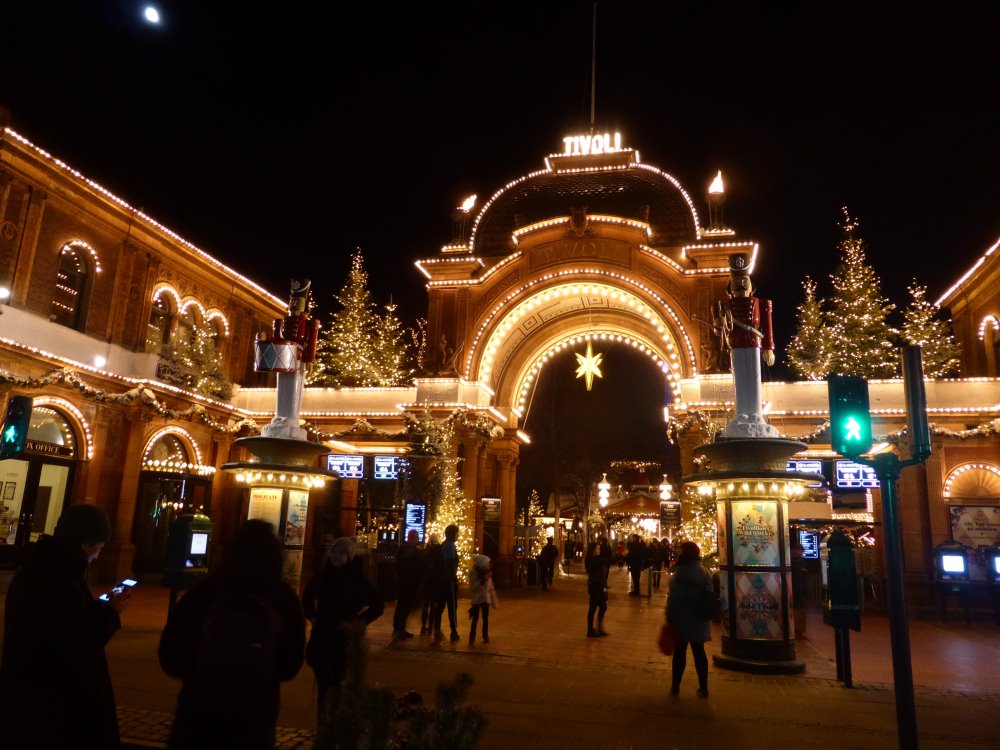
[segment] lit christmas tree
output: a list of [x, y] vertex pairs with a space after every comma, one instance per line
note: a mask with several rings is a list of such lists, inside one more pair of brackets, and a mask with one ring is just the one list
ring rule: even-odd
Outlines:
[[949, 322], [938, 318], [941, 309], [926, 299], [927, 287], [919, 284], [914, 280], [908, 288], [911, 298], [911, 302], [904, 312], [904, 321], [901, 333], [904, 342], [921, 347], [924, 373], [928, 378], [941, 378], [956, 374], [959, 367], [959, 348], [954, 338]]
[[545, 515], [545, 510], [541, 502], [537, 489], [532, 489], [529, 495], [529, 500], [527, 512], [528, 519], [541, 517]]
[[455, 524], [460, 530], [456, 541], [459, 563], [458, 577], [461, 582], [467, 581], [472, 558], [476, 552], [474, 544], [473, 531], [475, 512], [473, 503], [465, 497], [459, 486], [456, 471], [457, 459], [443, 459], [435, 466], [433, 483], [436, 487], [436, 496], [431, 519], [427, 526], [427, 533], [437, 533], [443, 543], [445, 536], [444, 532], [447, 525]]
[[684, 541], [692, 541], [698, 545], [703, 559], [716, 552], [718, 548], [717, 510], [714, 499], [699, 496], [693, 492], [689, 492], [684, 502], [684, 521], [673, 537], [675, 546]]
[[215, 342], [215, 331], [209, 326], [180, 327], [169, 345], [165, 346], [161, 354], [157, 372], [158, 377], [164, 381], [193, 391], [203, 395], [227, 400], [231, 399], [233, 388], [232, 382], [223, 370], [222, 359]]
[[805, 301], [798, 307], [797, 314], [798, 328], [787, 348], [788, 362], [798, 374], [809, 380], [824, 380], [828, 374], [830, 357], [828, 339], [829, 333], [822, 309], [823, 301], [816, 298], [817, 283], [808, 277], [804, 280]]
[[898, 357], [894, 344], [895, 332], [887, 322], [888, 316], [895, 307], [881, 294], [881, 283], [873, 268], [866, 263], [862, 239], [855, 234], [859, 222], [850, 218], [845, 207], [844, 239], [839, 243], [843, 261], [831, 278], [834, 290], [828, 315], [830, 373], [859, 376], [868, 378], [891, 377], [898, 373]]
[[412, 375], [412, 370], [406, 367], [407, 347], [405, 341], [406, 331], [395, 313], [397, 306], [390, 302], [385, 307], [385, 315], [377, 318], [376, 335], [373, 345], [374, 349], [373, 363], [374, 375], [378, 385], [384, 387], [398, 386], [406, 383]]
[[361, 252], [357, 250], [352, 257], [351, 268], [347, 282], [335, 300], [342, 308], [331, 315], [328, 325], [322, 330], [317, 351], [317, 357], [309, 377], [309, 384], [338, 387], [362, 387], [379, 385], [378, 370], [379, 357], [377, 341], [380, 325], [367, 284], [367, 277]]

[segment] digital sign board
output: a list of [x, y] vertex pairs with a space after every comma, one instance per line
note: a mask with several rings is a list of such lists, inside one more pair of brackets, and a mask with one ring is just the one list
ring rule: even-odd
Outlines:
[[[801, 473], [823, 474], [823, 461], [816, 459], [809, 459], [805, 460], [788, 460], [786, 470]], [[822, 483], [809, 484], [809, 487], [821, 487]]]
[[384, 479], [396, 479], [398, 476], [402, 460], [400, 456], [380, 455], [373, 456], [373, 476], [375, 480]]
[[364, 457], [360, 455], [330, 454], [327, 459], [327, 468], [328, 470], [337, 472], [341, 479], [360, 479], [364, 477]]
[[874, 468], [866, 465], [846, 460], [838, 460], [835, 464], [835, 487], [844, 489], [875, 488], [880, 487]]
[[802, 557], [806, 559], [819, 559], [820, 553], [818, 533], [811, 531], [799, 529], [799, 541], [803, 549]]
[[402, 538], [404, 541], [408, 539], [410, 530], [416, 530], [418, 534], [418, 539], [420, 543], [424, 542], [426, 518], [426, 505], [414, 503], [407, 503], [405, 507], [405, 511], [404, 532]]

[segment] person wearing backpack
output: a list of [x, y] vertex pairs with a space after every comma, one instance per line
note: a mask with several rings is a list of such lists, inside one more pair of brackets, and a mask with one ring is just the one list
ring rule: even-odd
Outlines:
[[295, 590], [282, 579], [282, 547], [270, 523], [252, 519], [242, 525], [219, 570], [188, 590], [169, 614], [158, 648], [160, 666], [167, 675], [183, 680], [167, 748], [194, 750], [236, 746], [242, 750], [273, 749], [280, 703], [280, 682], [292, 679], [301, 668], [305, 643], [305, 619]]
[[697, 695], [702, 698], [708, 698], [708, 661], [704, 643], [711, 640], [710, 615], [706, 616], [704, 605], [705, 600], [714, 596], [710, 574], [701, 563], [699, 547], [693, 542], [683, 542], [680, 547], [680, 555], [670, 577], [666, 613], [667, 621], [673, 625], [675, 632], [675, 643], [672, 660], [672, 679], [670, 696], [678, 696], [681, 679], [686, 667], [686, 653], [689, 643], [694, 660], [699, 684]]
[[355, 557], [355, 541], [343, 536], [335, 541], [318, 575], [310, 581], [303, 594], [303, 609], [312, 626], [311, 634], [306, 650], [306, 661], [314, 671], [318, 690], [318, 719], [321, 725], [325, 717], [333, 715], [339, 702], [339, 688], [347, 670], [351, 629], [362, 629], [382, 615], [384, 607], [381, 597], [364, 577], [360, 559]]
[[29, 748], [41, 750], [114, 750], [121, 746], [115, 700], [104, 647], [121, 626], [119, 614], [123, 611], [129, 593], [110, 592], [107, 603], [92, 596], [86, 577], [88, 567], [112, 536], [112, 525], [104, 509], [92, 504], [68, 505], [59, 518], [52, 536], [43, 535], [38, 542], [28, 546], [22, 563], [7, 589], [2, 657], [0, 661], [0, 710], [5, 718], [1, 743], [4, 748]]

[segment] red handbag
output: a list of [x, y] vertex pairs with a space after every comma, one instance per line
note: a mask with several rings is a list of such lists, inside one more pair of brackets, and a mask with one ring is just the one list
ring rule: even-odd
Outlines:
[[673, 625], [666, 621], [662, 626], [659, 635], [658, 642], [658, 646], [661, 652], [665, 655], [670, 656], [674, 653], [674, 649], [676, 638], [676, 632]]

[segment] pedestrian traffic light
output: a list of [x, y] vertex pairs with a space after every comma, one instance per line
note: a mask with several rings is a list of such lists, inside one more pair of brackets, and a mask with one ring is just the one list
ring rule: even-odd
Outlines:
[[841, 376], [831, 375], [828, 382], [831, 444], [833, 450], [843, 455], [854, 457], [868, 452], [873, 444], [872, 436], [868, 384], [864, 378], [853, 376]]
[[12, 396], [9, 401], [0, 436], [0, 460], [11, 458], [16, 456], [23, 452], [26, 446], [30, 419], [33, 406], [33, 398], [25, 396]]

